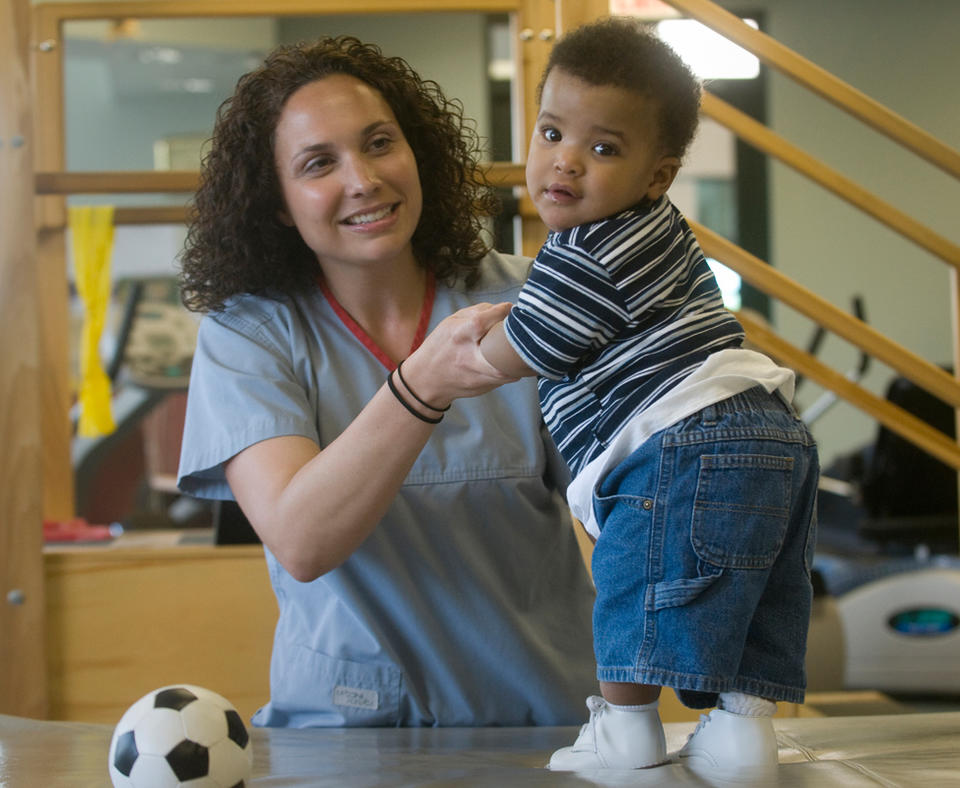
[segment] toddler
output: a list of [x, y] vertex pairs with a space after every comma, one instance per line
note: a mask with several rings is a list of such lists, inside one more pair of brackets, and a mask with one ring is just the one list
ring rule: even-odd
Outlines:
[[630, 20], [608, 19], [577, 29], [557, 41], [539, 86], [539, 111], [526, 165], [526, 188], [550, 232], [510, 315], [483, 338], [480, 349], [490, 363], [512, 376], [537, 374], [543, 416], [574, 477], [567, 494], [572, 511], [595, 541], [592, 568], [597, 595], [594, 611], [594, 645], [601, 696], [587, 699], [590, 718], [573, 745], [554, 752], [549, 769], [646, 768], [668, 761], [657, 707], [661, 686], [673, 687], [684, 704], [694, 708], [714, 707], [677, 755], [689, 765], [744, 775], [777, 767], [777, 747], [771, 719], [778, 700], [802, 702], [805, 687], [804, 656], [812, 593], [810, 580], [818, 467], [815, 443], [791, 407], [794, 374], [761, 354], [742, 348], [743, 331], [724, 306], [714, 278], [689, 227], [666, 195], [697, 125], [701, 86], [671, 48]]

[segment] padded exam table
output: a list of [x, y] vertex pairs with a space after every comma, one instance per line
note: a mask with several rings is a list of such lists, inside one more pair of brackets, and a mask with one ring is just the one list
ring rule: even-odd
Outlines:
[[[254, 773], [248, 786], [278, 788], [286, 786], [353, 788], [470, 786], [498, 788], [533, 786], [682, 786], [736, 785], [740, 783], [700, 779], [681, 766], [673, 764], [649, 770], [554, 774], [541, 768], [553, 750], [573, 741], [577, 728], [450, 728], [376, 729], [251, 729], [254, 751]], [[905, 786], [960, 786], [960, 711], [876, 716], [775, 719], [781, 761], [775, 785], [820, 788], [831, 786]], [[15, 788], [77, 788], [110, 786], [106, 762], [112, 727], [98, 724], [40, 721], [0, 715], [0, 786]], [[668, 750], [678, 750], [696, 724], [687, 722], [665, 724]]]

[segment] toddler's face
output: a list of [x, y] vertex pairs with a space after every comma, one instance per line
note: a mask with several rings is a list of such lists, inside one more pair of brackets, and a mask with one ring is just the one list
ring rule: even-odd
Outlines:
[[527, 188], [542, 220], [552, 230], [560, 230], [607, 217], [636, 204], [644, 198], [657, 199], [668, 189], [680, 165], [679, 158], [664, 155], [657, 140], [657, 117], [650, 101], [631, 91], [610, 85], [594, 86], [555, 67], [548, 75], [543, 88], [540, 109], [530, 145], [526, 169]]

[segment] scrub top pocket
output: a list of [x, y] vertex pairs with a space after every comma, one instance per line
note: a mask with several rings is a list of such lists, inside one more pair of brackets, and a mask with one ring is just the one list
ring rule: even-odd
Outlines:
[[291, 649], [286, 656], [284, 665], [279, 668], [283, 675], [274, 677], [274, 702], [281, 701], [295, 717], [300, 709], [314, 714], [310, 724], [340, 726], [398, 726], [402, 672], [395, 666], [384, 663], [363, 663], [331, 657], [303, 646], [298, 646]]

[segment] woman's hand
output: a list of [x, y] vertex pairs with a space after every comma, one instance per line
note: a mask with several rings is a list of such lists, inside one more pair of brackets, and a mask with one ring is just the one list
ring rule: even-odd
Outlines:
[[404, 378], [422, 399], [439, 408], [444, 408], [457, 398], [477, 396], [518, 378], [503, 373], [489, 363], [480, 351], [480, 341], [491, 328], [506, 317], [512, 305], [508, 302], [498, 304], [480, 303], [462, 309], [446, 318], [427, 336], [422, 344], [403, 364]]

